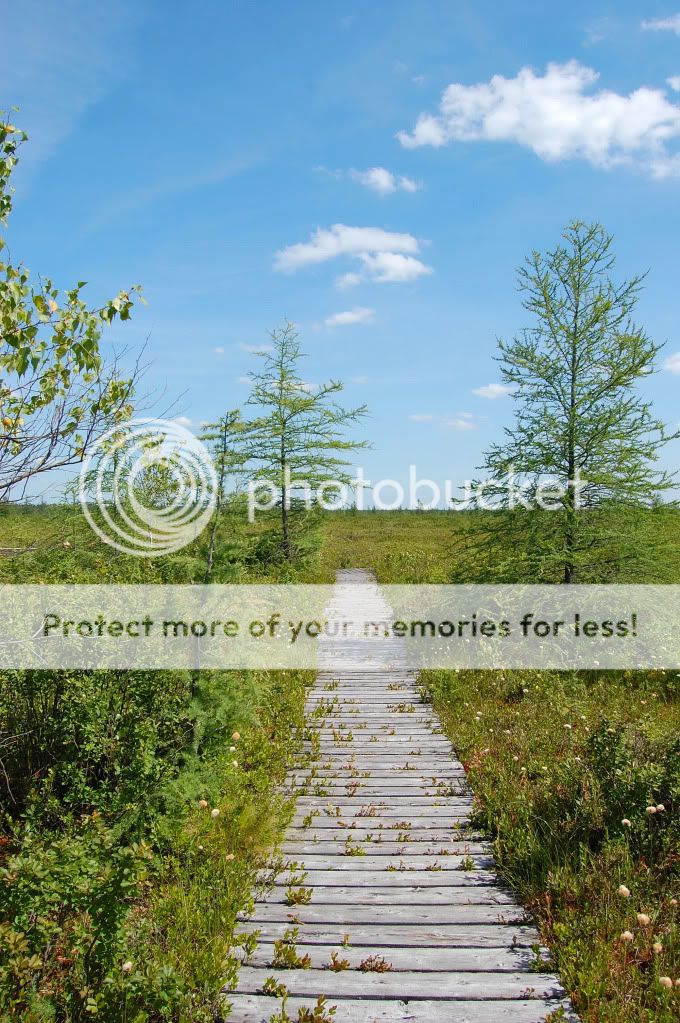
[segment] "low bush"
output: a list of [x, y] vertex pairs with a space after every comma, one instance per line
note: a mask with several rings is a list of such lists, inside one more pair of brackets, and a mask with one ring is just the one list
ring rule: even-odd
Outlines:
[[577, 1010], [587, 1023], [670, 1023], [678, 1018], [680, 986], [667, 990], [659, 978], [680, 979], [680, 710], [678, 676], [660, 673], [450, 672], [423, 672], [424, 698], [433, 700], [466, 768], [475, 796], [475, 823], [493, 834], [499, 871], [536, 915], [542, 934]]

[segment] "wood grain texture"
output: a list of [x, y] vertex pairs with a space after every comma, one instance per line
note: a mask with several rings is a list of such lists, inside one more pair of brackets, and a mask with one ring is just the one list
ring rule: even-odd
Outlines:
[[[450, 1001], [411, 1000], [407, 1001], [384, 999], [379, 1000], [343, 999], [332, 1002], [336, 1007], [333, 1023], [541, 1023], [551, 1011], [557, 1010], [563, 1003], [559, 1000], [468, 1001], [464, 1000]], [[257, 995], [236, 994], [227, 997], [233, 1008], [228, 1020], [234, 1023], [268, 1023], [274, 1013], [280, 1010], [280, 1003], [275, 999]], [[291, 997], [287, 1004], [287, 1012], [295, 1020], [300, 1008], [310, 1008], [310, 999]], [[568, 1014], [567, 1019], [574, 1020], [574, 1016]]]

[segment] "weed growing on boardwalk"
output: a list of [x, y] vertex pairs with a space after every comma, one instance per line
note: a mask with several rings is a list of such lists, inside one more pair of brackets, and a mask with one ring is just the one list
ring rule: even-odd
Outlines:
[[312, 901], [313, 889], [303, 886], [299, 887], [289, 886], [286, 890], [285, 900], [287, 905], [307, 905]]
[[350, 964], [349, 960], [343, 958], [339, 958], [339, 954], [335, 951], [331, 953], [330, 961], [327, 965], [326, 968], [334, 972], [341, 972], [350, 969]]
[[312, 964], [310, 954], [299, 955], [297, 950], [296, 943], [299, 937], [299, 927], [286, 928], [283, 937], [274, 943], [274, 956], [272, 962], [273, 967], [279, 969], [310, 969]]
[[387, 962], [382, 955], [370, 955], [359, 964], [358, 969], [361, 972], [366, 972], [383, 973], [392, 971], [392, 964]]

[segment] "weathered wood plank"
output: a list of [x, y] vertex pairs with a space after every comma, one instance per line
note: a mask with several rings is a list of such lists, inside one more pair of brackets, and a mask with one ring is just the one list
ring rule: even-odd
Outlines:
[[[558, 1009], [563, 1004], [555, 1000], [472, 1001], [390, 1000], [371, 1001], [360, 999], [339, 999], [332, 1003], [336, 1006], [333, 1023], [543, 1023], [549, 1013]], [[242, 994], [229, 994], [226, 999], [232, 1006], [228, 1023], [267, 1023], [281, 1007], [280, 1001], [262, 996]], [[301, 1008], [312, 1009], [314, 1000], [293, 997], [287, 1003], [287, 1012], [294, 1020]]]
[[[451, 837], [442, 842], [433, 842], [391, 841], [378, 834], [375, 839], [360, 841], [354, 837], [350, 829], [345, 835], [326, 840], [309, 841], [289, 840], [282, 843], [280, 847], [282, 853], [286, 856], [300, 857], [309, 854], [348, 855], [357, 857], [367, 855], [397, 857], [410, 846], [417, 846], [418, 855], [472, 856], [491, 853], [489, 844], [459, 842]], [[346, 845], [354, 852], [344, 853], [342, 847]]]
[[339, 703], [331, 706], [324, 703], [318, 703], [306, 708], [307, 717], [304, 728], [325, 727], [335, 727], [350, 728], [355, 726], [357, 722], [365, 722], [375, 727], [379, 727], [385, 725], [389, 727], [406, 719], [413, 725], [441, 730], [442, 726], [440, 720], [432, 715], [429, 709], [421, 707], [413, 703], [407, 703], [399, 710], [383, 706], [377, 703], [369, 705], [359, 698], [356, 703]]
[[460, 827], [464, 836], [470, 832], [470, 808], [448, 809], [442, 813], [441, 819], [432, 816], [433, 809], [436, 813], [436, 807], [429, 806], [410, 807], [402, 805], [398, 806], [384, 807], [374, 810], [371, 803], [361, 804], [355, 808], [343, 807], [338, 815], [332, 801], [326, 802], [322, 800], [317, 804], [303, 807], [296, 811], [292, 820], [293, 826], [303, 826], [311, 818], [315, 826], [344, 826], [350, 829], [353, 822], [359, 827], [376, 822], [376, 827], [382, 821], [387, 828], [394, 822], [409, 822], [414, 828], [420, 822], [434, 822], [453, 829]]
[[[391, 806], [399, 802], [406, 806], [428, 806], [432, 809], [436, 806], [444, 807], [469, 806], [470, 798], [458, 796], [415, 796], [411, 793], [401, 796], [397, 796], [393, 793], [383, 793], [376, 799], [361, 795], [353, 796], [343, 795], [329, 801], [338, 806], [358, 806], [372, 803], [389, 802]], [[298, 805], [304, 806], [311, 802], [322, 803], [323, 801], [319, 796], [298, 796]]]
[[462, 767], [449, 757], [438, 759], [421, 756], [411, 759], [404, 756], [388, 759], [381, 757], [350, 757], [333, 756], [329, 759], [320, 759], [304, 766], [296, 766], [289, 772], [289, 776], [317, 776], [324, 773], [331, 773], [341, 776], [346, 774], [357, 776], [367, 772], [376, 777], [413, 776], [423, 775], [428, 776], [434, 775], [447, 777], [456, 776], [463, 780], [467, 777]]
[[[457, 788], [451, 793], [451, 786], [444, 786], [420, 785], [410, 786], [404, 785], [394, 786], [364, 783], [334, 785], [318, 782], [310, 785], [291, 787], [290, 792], [291, 796], [300, 795], [310, 795], [333, 800], [337, 797], [351, 797], [355, 795], [370, 798], [383, 799], [387, 797], [391, 800], [398, 798], [404, 798], [409, 799], [416, 796], [424, 796], [432, 799], [449, 798], [456, 798], [459, 794]], [[468, 807], [472, 801], [468, 799]]]
[[[373, 855], [353, 856], [308, 854], [304, 858], [305, 867], [313, 869], [332, 869], [340, 871], [351, 869], [367, 869], [372, 870], [381, 869], [389, 872], [401, 869], [437, 871], [462, 870], [463, 857], [457, 856], [447, 856], [425, 855], [407, 852], [400, 856], [385, 856]], [[474, 870], [483, 867], [494, 867], [493, 857], [489, 855], [475, 855], [470, 857]]]
[[407, 785], [411, 787], [418, 784], [424, 784], [431, 787], [440, 783], [453, 784], [469, 793], [464, 774], [460, 770], [448, 769], [427, 771], [427, 763], [417, 769], [385, 768], [381, 770], [362, 770], [337, 767], [335, 771], [327, 766], [315, 772], [311, 770], [305, 774], [297, 772], [288, 776], [285, 784], [299, 786], [316, 782], [323, 783], [335, 781], [339, 785], [346, 785], [356, 781], [362, 784], [378, 784]]
[[409, 733], [417, 734], [426, 737], [432, 735], [444, 735], [440, 726], [436, 726], [432, 723], [426, 723], [414, 719], [414, 715], [401, 715], [406, 721], [399, 720], [399, 716], [395, 715], [389, 720], [374, 721], [360, 714], [352, 718], [342, 720], [335, 718], [309, 722], [306, 727], [307, 732], [315, 732], [321, 736], [330, 736], [335, 732], [343, 734], [360, 732], [382, 736], [407, 728]]
[[[375, 826], [371, 828], [323, 828], [309, 827], [289, 828], [285, 840], [297, 842], [337, 841], [344, 842], [349, 835], [359, 844], [367, 840], [383, 843], [397, 840], [397, 836], [404, 835], [403, 841], [447, 845], [454, 841], [463, 845], [469, 844], [470, 848], [481, 841], [481, 836], [460, 836], [451, 829], [415, 828], [411, 826], [404, 829], [385, 828], [384, 826]], [[487, 842], [484, 849], [490, 849]]]
[[515, 925], [525, 922], [524, 911], [512, 904], [492, 905], [467, 904], [463, 905], [451, 904], [435, 906], [389, 905], [366, 905], [362, 904], [344, 905], [317, 905], [313, 902], [307, 905], [290, 906], [274, 903], [257, 903], [252, 914], [244, 914], [239, 918], [257, 921], [282, 921], [291, 920], [313, 923], [336, 924], [342, 928], [350, 924], [370, 923], [378, 927], [388, 924], [411, 924], [416, 920], [428, 924], [464, 924], [470, 926], [482, 923], [504, 923]]
[[296, 814], [300, 819], [300, 825], [292, 820], [290, 828], [304, 831], [310, 828], [337, 829], [345, 831], [382, 829], [388, 831], [406, 825], [413, 831], [422, 830], [443, 832], [461, 839], [474, 839], [475, 835], [481, 838], [487, 837], [460, 823], [460, 815], [443, 813], [441, 817], [436, 814], [425, 813], [419, 816], [411, 813], [399, 814], [397, 818], [385, 817], [362, 817], [353, 815], [338, 817], [322, 813], [314, 815], [311, 820], [303, 814]]
[[[531, 969], [538, 961], [532, 950], [524, 948], [490, 948], [483, 951], [475, 948], [424, 948], [420, 949], [398, 948], [386, 950], [379, 942], [372, 946], [354, 947], [338, 943], [305, 945], [303, 939], [298, 939], [296, 946], [302, 954], [309, 955], [312, 969], [328, 968], [333, 953], [347, 964], [344, 968], [356, 970], [371, 956], [382, 956], [391, 967], [393, 972], [487, 972], [515, 973]], [[276, 954], [274, 942], [260, 941], [255, 952], [247, 956], [247, 966], [271, 969]], [[235, 950], [235, 956], [241, 960], [245, 955], [243, 950]]]
[[[355, 826], [359, 828], [395, 828], [405, 823], [415, 828], [443, 829], [452, 833], [460, 832], [466, 836], [470, 835], [473, 829], [460, 823], [461, 813], [469, 812], [469, 808], [444, 811], [436, 807], [414, 807], [403, 814], [398, 807], [381, 807], [382, 813], [376, 819], [361, 812], [364, 808], [360, 806], [355, 810], [341, 811], [341, 815], [337, 817], [337, 811], [333, 809], [333, 814], [323, 813], [312, 814], [313, 827], [335, 827], [343, 829]], [[296, 810], [293, 815], [308, 822], [309, 814], [304, 811]], [[391, 816], [387, 815], [387, 811], [391, 811]]]
[[[522, 925], [480, 924], [473, 926], [462, 924], [439, 924], [435, 926], [417, 923], [407, 925], [387, 924], [381, 927], [379, 933], [380, 943], [384, 948], [403, 947], [407, 948], [442, 947], [447, 948], [460, 947], [481, 949], [515, 947], [530, 948], [538, 942], [538, 935], [534, 927]], [[351, 946], [373, 946], [378, 936], [374, 924], [357, 924], [352, 922], [341, 928], [332, 925], [307, 923], [299, 926], [299, 943], [308, 944], [342, 942], [346, 935]], [[290, 921], [241, 921], [237, 927], [237, 933], [258, 933], [262, 940], [273, 941], [283, 938], [291, 926]]]
[[239, 990], [245, 993], [261, 993], [265, 982], [272, 974], [284, 983], [292, 995], [314, 997], [323, 992], [327, 997], [398, 998], [402, 999], [427, 998], [432, 1000], [471, 999], [499, 1000], [506, 999], [560, 999], [565, 993], [554, 976], [539, 973], [465, 972], [461, 971], [439, 974], [434, 978], [419, 972], [382, 973], [346, 971], [293, 970], [273, 971], [254, 967], [242, 966], [239, 976]]
[[375, 744], [371, 744], [370, 748], [365, 751], [346, 750], [343, 758], [342, 751], [334, 749], [329, 753], [311, 759], [312, 766], [320, 765], [324, 763], [338, 763], [339, 759], [355, 764], [362, 763], [375, 766], [379, 763], [392, 766], [402, 763], [416, 764], [443, 764], [454, 765], [458, 763], [450, 752], [421, 751], [417, 754], [413, 754], [406, 750], [401, 750], [396, 747], [381, 750], [375, 748]]
[[[423, 755], [436, 748], [435, 743], [440, 742], [439, 753], [449, 757], [449, 761], [453, 762], [453, 751], [447, 740], [443, 740], [438, 736], [432, 733], [419, 732], [415, 730], [404, 731], [395, 729], [380, 731], [368, 729], [354, 728], [348, 731], [319, 731], [319, 749], [322, 754], [324, 750], [337, 761], [345, 749], [347, 756], [364, 752], [374, 752], [376, 746], [383, 747], [386, 751], [393, 747], [403, 752], [405, 747], [421, 750]], [[303, 743], [310, 741], [306, 738]]]
[[289, 775], [314, 775], [324, 771], [356, 773], [362, 770], [369, 771], [377, 776], [383, 775], [390, 776], [396, 774], [433, 774], [445, 773], [449, 775], [454, 774], [463, 778], [467, 777], [461, 765], [449, 756], [438, 758], [422, 755], [411, 759], [402, 753], [396, 757], [390, 757], [372, 754], [364, 755], [355, 755], [350, 752], [344, 756], [333, 755], [327, 758], [319, 758], [303, 765], [299, 764], [290, 770]]
[[458, 777], [440, 777], [434, 781], [431, 777], [411, 777], [403, 771], [401, 777], [310, 777], [290, 786], [294, 793], [312, 789], [327, 789], [352, 796], [356, 794], [377, 790], [378, 795], [410, 795], [427, 795], [431, 791], [434, 796], [445, 795], [457, 797], [465, 796], [470, 799], [467, 789]]
[[[451, 890], [498, 885], [494, 870], [488, 869], [479, 871], [455, 872], [399, 871], [395, 872], [358, 870], [339, 873], [335, 870], [307, 870], [303, 885], [314, 888], [318, 886], [326, 888], [333, 886], [362, 888], [366, 886], [383, 887], [397, 891], [403, 887], [414, 886], [422, 891], [433, 886], [449, 893]], [[290, 883], [290, 872], [284, 871], [278, 874], [273, 883], [275, 887], [287, 887]], [[269, 877], [268, 872], [262, 872], [259, 879], [264, 880]]]
[[[322, 729], [334, 729], [350, 730], [362, 725], [378, 730], [388, 730], [393, 727], [401, 727], [418, 728], [430, 734], [443, 732], [441, 723], [412, 709], [391, 710], [369, 713], [361, 703], [347, 711], [343, 709], [334, 711], [321, 705], [308, 717], [305, 726], [307, 730]], [[414, 704], [408, 704], [407, 707], [414, 708]]]
[[[449, 905], [516, 905], [512, 894], [497, 887], [483, 885], [454, 888], [447, 887], [391, 886], [379, 886], [345, 887], [339, 886], [323, 887], [319, 885], [312, 886], [306, 878], [302, 885], [311, 890], [310, 905], [356, 905], [360, 899], [362, 905], [404, 905], [410, 907], [432, 905], [441, 906], [443, 902]], [[288, 904], [288, 887], [277, 886], [255, 903]], [[288, 907], [295, 911], [295, 903]], [[301, 887], [293, 885], [294, 890]]]
[[318, 782], [335, 782], [343, 786], [353, 782], [364, 784], [377, 784], [390, 783], [396, 786], [400, 784], [410, 786], [422, 782], [431, 787], [441, 784], [449, 784], [466, 793], [471, 793], [466, 777], [461, 771], [443, 764], [433, 763], [425, 758], [418, 761], [415, 757], [413, 762], [406, 761], [375, 770], [364, 761], [355, 763], [352, 767], [347, 767], [345, 763], [334, 768], [332, 763], [320, 763], [305, 775], [297, 771], [291, 771], [286, 783], [290, 785], [297, 783], [303, 785]]
[[441, 722], [432, 716], [429, 710], [418, 706], [414, 703], [405, 701], [398, 707], [384, 707], [376, 703], [369, 707], [360, 697], [356, 704], [345, 704], [339, 703], [331, 705], [322, 702], [312, 706], [308, 714], [304, 727], [308, 729], [333, 727], [347, 729], [355, 727], [358, 721], [376, 728], [398, 726], [403, 727], [405, 721], [409, 722], [409, 726], [415, 726], [426, 729], [442, 730]]

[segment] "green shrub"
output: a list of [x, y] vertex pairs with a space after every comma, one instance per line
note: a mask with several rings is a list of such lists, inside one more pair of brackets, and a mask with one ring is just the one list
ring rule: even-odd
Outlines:
[[[664, 991], [657, 978], [680, 975], [680, 820], [680, 707], [677, 696], [677, 676], [651, 673], [449, 672], [423, 672], [426, 699], [432, 698], [467, 769], [475, 796], [475, 822], [494, 836], [496, 857], [501, 872], [534, 912], [566, 986], [582, 1018], [589, 1023], [668, 1023], [676, 1019], [677, 993]], [[634, 936], [630, 943], [620, 938], [627, 930]]]

